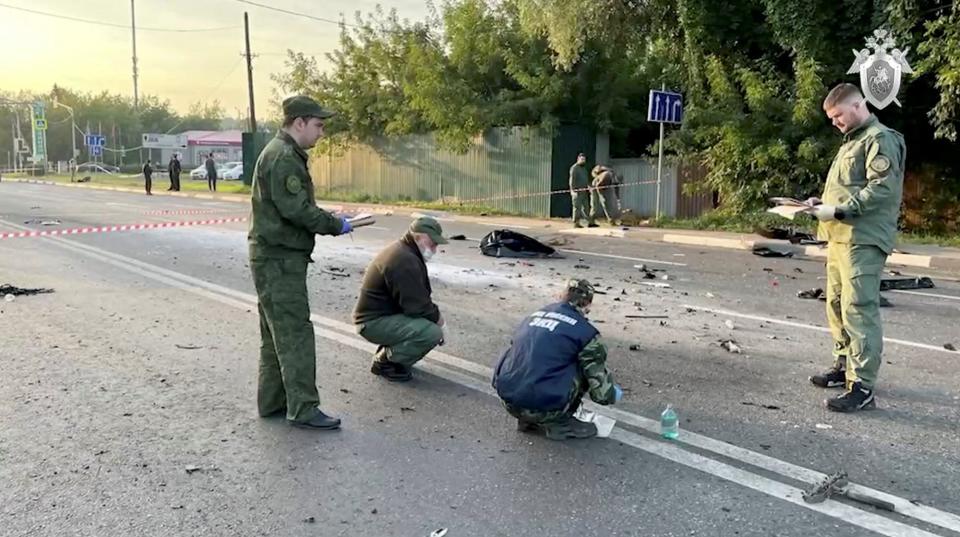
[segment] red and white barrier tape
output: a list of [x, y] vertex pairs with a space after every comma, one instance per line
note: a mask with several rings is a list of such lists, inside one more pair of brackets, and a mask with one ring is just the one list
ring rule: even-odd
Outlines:
[[5, 233], [0, 231], [0, 240], [5, 239], [73, 235], [112, 232], [135, 231], [153, 229], [207, 225], [214, 225], [247, 221], [246, 217], [227, 218], [207, 220], [151, 223], [119, 225], [92, 227], [14, 232]]

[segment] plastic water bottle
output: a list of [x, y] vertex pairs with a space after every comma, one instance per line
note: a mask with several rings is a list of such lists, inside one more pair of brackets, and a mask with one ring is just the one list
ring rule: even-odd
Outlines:
[[665, 410], [662, 412], [660, 420], [660, 433], [663, 438], [672, 440], [678, 438], [679, 434], [678, 421], [678, 416], [670, 404], [668, 404]]

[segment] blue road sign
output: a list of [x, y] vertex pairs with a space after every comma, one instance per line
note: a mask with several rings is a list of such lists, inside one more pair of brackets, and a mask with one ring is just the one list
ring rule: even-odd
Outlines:
[[648, 108], [648, 121], [664, 123], [674, 123], [678, 124], [682, 122], [683, 112], [683, 107], [682, 94], [678, 93], [656, 90], [650, 90]]
[[99, 157], [102, 156], [103, 152], [103, 147], [98, 145], [93, 145], [91, 146], [90, 147], [90, 152], [91, 156]]
[[92, 147], [100, 146], [101, 147], [106, 145], [106, 137], [102, 135], [92, 134], [87, 134], [84, 138], [84, 145]]

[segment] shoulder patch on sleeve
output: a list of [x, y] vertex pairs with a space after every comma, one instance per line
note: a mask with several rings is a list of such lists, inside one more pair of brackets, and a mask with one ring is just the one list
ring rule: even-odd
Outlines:
[[297, 194], [301, 192], [303, 188], [301, 180], [297, 177], [292, 175], [287, 178], [286, 183], [286, 188], [290, 194]]
[[870, 167], [873, 171], [880, 173], [887, 171], [890, 167], [890, 160], [886, 156], [882, 155], [878, 155], [871, 160]]

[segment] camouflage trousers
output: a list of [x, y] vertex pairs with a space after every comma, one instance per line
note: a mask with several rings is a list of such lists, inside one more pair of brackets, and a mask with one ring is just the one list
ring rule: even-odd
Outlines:
[[832, 242], [828, 246], [827, 269], [827, 320], [834, 342], [834, 356], [846, 356], [846, 378], [848, 387], [859, 380], [865, 388], [874, 388], [882, 361], [883, 341], [882, 319], [879, 309], [881, 276], [887, 256], [880, 248], [870, 245], [854, 245]]
[[505, 401], [501, 401], [508, 413], [519, 420], [529, 423], [539, 425], [543, 425], [559, 421], [564, 418], [572, 416], [580, 406], [585, 392], [581, 379], [577, 377], [572, 388], [568, 402], [563, 409], [550, 411], [540, 411], [520, 408], [510, 404]]
[[396, 314], [375, 319], [361, 325], [358, 332], [361, 337], [380, 346], [375, 356], [375, 360], [383, 359], [409, 367], [415, 364], [439, 344], [443, 336], [443, 330], [435, 323], [427, 319], [410, 317], [402, 314]]
[[572, 219], [574, 224], [578, 225], [582, 219], [588, 220], [588, 224], [594, 224], [594, 215], [591, 206], [591, 201], [592, 191], [581, 191], [577, 192], [571, 192], [572, 200]]
[[612, 187], [601, 188], [594, 190], [594, 197], [592, 201], [592, 218], [595, 219], [605, 216], [610, 224], [617, 224], [620, 220], [621, 216], [620, 201], [616, 195], [615, 189]]
[[258, 408], [261, 416], [266, 416], [286, 408], [287, 419], [300, 422], [311, 419], [319, 405], [319, 397], [316, 385], [316, 353], [314, 329], [310, 316], [306, 282], [308, 259], [305, 255], [285, 258], [251, 260], [250, 264], [257, 293], [261, 340], [258, 383]]

